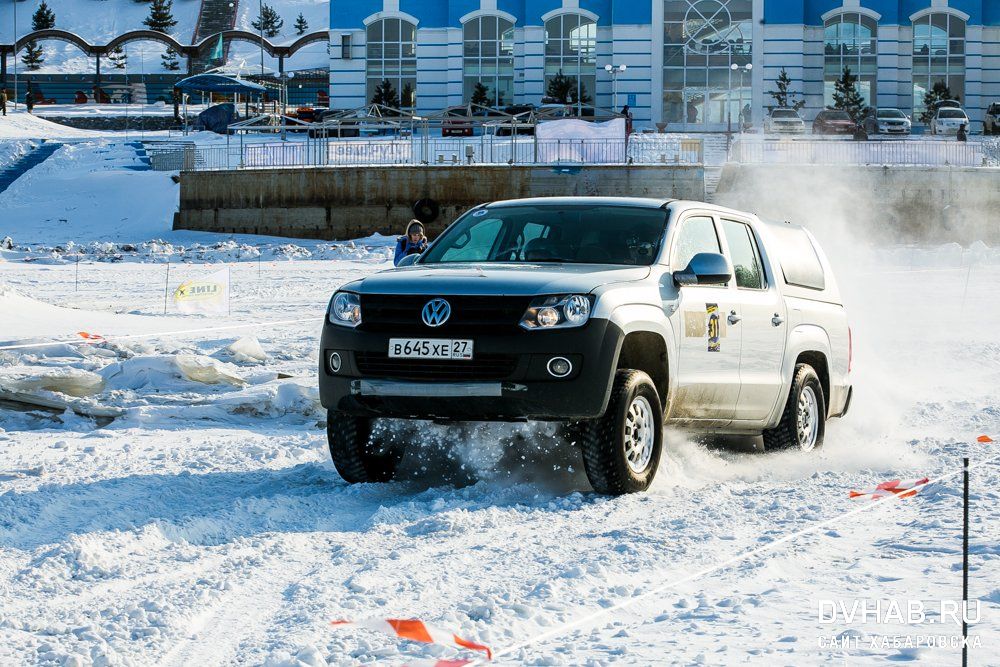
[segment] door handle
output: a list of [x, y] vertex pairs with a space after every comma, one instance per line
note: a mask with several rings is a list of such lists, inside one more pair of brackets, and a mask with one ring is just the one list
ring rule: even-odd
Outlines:
[[734, 325], [741, 321], [741, 318], [737, 315], [735, 310], [730, 312], [730, 313], [727, 319], [730, 325]]
[[772, 325], [776, 327], [780, 326], [784, 322], [784, 318], [779, 315], [781, 314], [775, 313], [771, 321]]

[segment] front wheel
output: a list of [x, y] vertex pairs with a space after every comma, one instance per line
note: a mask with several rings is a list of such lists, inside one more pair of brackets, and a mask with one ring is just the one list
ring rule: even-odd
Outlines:
[[779, 424], [773, 429], [764, 431], [763, 436], [765, 450], [780, 449], [798, 449], [802, 451], [810, 451], [821, 446], [825, 435], [826, 401], [821, 382], [815, 370], [809, 364], [797, 364], [789, 396]]
[[327, 421], [328, 444], [333, 462], [338, 472], [345, 481], [351, 484], [369, 482], [387, 482], [393, 479], [405, 450], [400, 443], [394, 442], [382, 429], [373, 429], [373, 419], [356, 417], [334, 410], [329, 410]]
[[595, 492], [608, 495], [622, 495], [646, 490], [654, 479], [661, 455], [663, 435], [663, 420], [661, 404], [655, 385], [645, 372], [634, 370], [618, 370], [615, 376], [611, 398], [605, 414], [598, 419], [580, 423], [577, 429], [587, 475]]

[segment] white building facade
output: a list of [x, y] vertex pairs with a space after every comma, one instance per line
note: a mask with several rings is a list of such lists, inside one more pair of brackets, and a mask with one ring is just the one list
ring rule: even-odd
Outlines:
[[939, 81], [944, 82], [977, 122], [991, 102], [1000, 102], [1000, 0], [331, 0], [330, 107], [359, 108], [386, 91], [403, 107], [422, 114], [469, 102], [478, 89], [491, 106], [539, 104], [554, 87], [571, 99], [607, 109], [629, 105], [639, 128], [665, 122], [672, 131], [719, 131], [737, 123], [742, 110], [759, 123], [770, 103], [775, 81], [783, 67], [806, 105], [802, 114], [809, 119], [831, 102], [833, 83], [847, 66], [859, 79], [859, 87], [871, 105], [898, 107], [909, 114], [920, 114], [924, 92]]

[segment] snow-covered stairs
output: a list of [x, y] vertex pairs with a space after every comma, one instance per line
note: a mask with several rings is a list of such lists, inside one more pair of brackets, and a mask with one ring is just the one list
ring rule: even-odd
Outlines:
[[57, 142], [45, 141], [37, 148], [26, 154], [0, 172], [0, 193], [6, 191], [12, 183], [25, 173], [48, 158], [63, 145]]
[[[239, 0], [202, 0], [194, 37], [195, 43], [220, 32], [234, 28], [238, 10]], [[212, 68], [215, 64], [210, 57], [215, 47], [214, 43], [207, 46], [192, 63], [192, 73], [200, 73]], [[224, 56], [228, 53], [229, 43], [224, 40], [223, 47]]]
[[152, 169], [151, 159], [147, 153], [145, 145], [140, 141], [127, 142], [125, 145], [133, 149], [136, 153], [137, 164], [127, 166], [124, 168], [134, 171], [148, 171]]

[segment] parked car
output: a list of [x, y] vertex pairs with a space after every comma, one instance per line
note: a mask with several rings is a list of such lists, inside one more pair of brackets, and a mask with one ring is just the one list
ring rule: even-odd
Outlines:
[[846, 111], [831, 109], [827, 109], [820, 112], [813, 121], [812, 129], [814, 134], [828, 135], [829, 134], [841, 134], [850, 135], [855, 132], [857, 125]]
[[805, 133], [805, 124], [803, 120], [796, 110], [789, 108], [773, 108], [765, 120], [764, 127], [764, 133]]
[[948, 107], [939, 107], [930, 121], [929, 126], [931, 135], [948, 134], [957, 134], [961, 126], [965, 125], [967, 130], [969, 129], [970, 121], [964, 110], [960, 108]]
[[872, 108], [863, 120], [862, 125], [867, 135], [910, 135], [912, 124], [911, 119], [899, 109], [893, 108]]
[[473, 136], [473, 124], [468, 118], [470, 114], [470, 110], [468, 106], [453, 106], [445, 110], [445, 118], [442, 122], [441, 132], [443, 137], [469, 137]]
[[991, 135], [1000, 134], [1000, 103], [994, 102], [988, 108], [984, 116], [984, 134]]
[[645, 490], [654, 479], [661, 455], [664, 423], [723, 434], [762, 434], [766, 448], [812, 450], [823, 444], [826, 419], [846, 414], [851, 400], [851, 334], [831, 267], [813, 236], [801, 226], [763, 222], [754, 215], [694, 201], [626, 198], [565, 197], [501, 201], [474, 207], [450, 226], [422, 254], [406, 257], [399, 267], [346, 284], [333, 294], [325, 317], [320, 346], [319, 383], [322, 403], [327, 409], [328, 444], [336, 469], [349, 484], [392, 480], [408, 443], [396, 433], [377, 427], [380, 419], [561, 422], [566, 441], [582, 448], [585, 471], [595, 491], [614, 495]]

